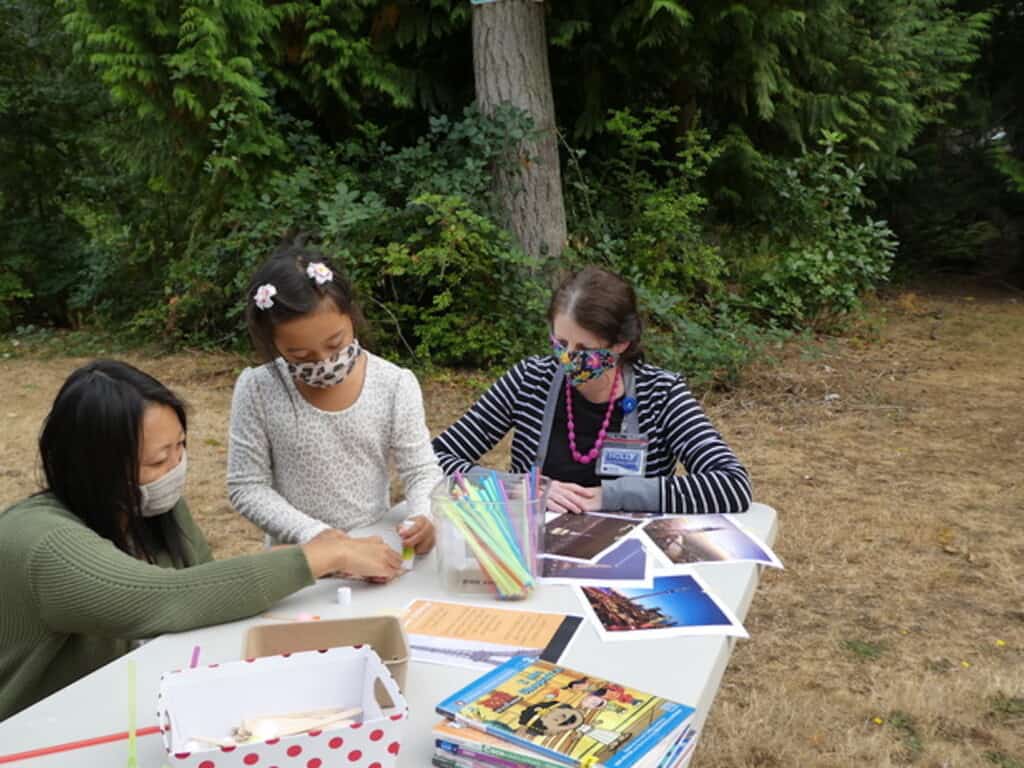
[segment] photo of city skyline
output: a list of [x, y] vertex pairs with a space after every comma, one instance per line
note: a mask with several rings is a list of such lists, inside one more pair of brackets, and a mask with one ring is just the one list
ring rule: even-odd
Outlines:
[[595, 622], [599, 635], [606, 640], [705, 634], [747, 637], [746, 631], [731, 612], [708, 590], [696, 574], [677, 574], [653, 578], [652, 587], [578, 587], [582, 604]]
[[652, 542], [655, 556], [668, 567], [702, 563], [751, 562], [779, 568], [783, 565], [770, 549], [736, 524], [727, 514], [666, 517], [650, 521], [643, 528], [643, 534]]

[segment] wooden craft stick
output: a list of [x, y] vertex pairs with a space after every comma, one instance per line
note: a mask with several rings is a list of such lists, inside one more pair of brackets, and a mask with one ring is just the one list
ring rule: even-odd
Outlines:
[[236, 740], [243, 743], [252, 739], [255, 734], [264, 732], [267, 724], [274, 726], [274, 738], [304, 733], [313, 730], [322, 730], [329, 726], [341, 727], [355, 722], [354, 718], [362, 713], [361, 707], [347, 709], [335, 708], [293, 713], [246, 718], [236, 730], [234, 735]]

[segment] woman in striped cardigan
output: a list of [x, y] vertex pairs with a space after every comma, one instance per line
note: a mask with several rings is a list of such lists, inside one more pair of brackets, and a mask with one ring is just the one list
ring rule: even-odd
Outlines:
[[[511, 368], [456, 422], [433, 441], [434, 449], [446, 474], [474, 472], [477, 461], [513, 429], [510, 471], [524, 472], [535, 466], [554, 481], [549, 496], [549, 508], [555, 511], [584, 512], [602, 510], [649, 511], [668, 513], [732, 513], [745, 511], [751, 502], [751, 487], [747, 471], [708, 420], [680, 375], [642, 362], [641, 325], [634, 290], [624, 279], [606, 270], [590, 266], [566, 279], [553, 295], [548, 314], [554, 355], [528, 357]], [[688, 474], [676, 475], [677, 462], [682, 462]], [[637, 446], [647, 446], [642, 461]]]

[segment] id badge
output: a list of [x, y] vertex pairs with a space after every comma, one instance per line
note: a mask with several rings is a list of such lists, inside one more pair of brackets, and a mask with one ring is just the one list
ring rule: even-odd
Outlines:
[[614, 477], [623, 476], [644, 476], [648, 449], [648, 439], [642, 435], [618, 433], [609, 433], [603, 445], [599, 456], [597, 470], [597, 475]]

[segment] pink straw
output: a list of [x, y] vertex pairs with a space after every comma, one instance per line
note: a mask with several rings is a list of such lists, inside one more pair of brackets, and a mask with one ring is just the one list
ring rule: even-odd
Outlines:
[[147, 726], [131, 732], [127, 731], [123, 732], [89, 738], [78, 741], [55, 745], [12, 754], [0, 754], [0, 764], [15, 763], [30, 759], [109, 743], [129, 739], [133, 732], [135, 736], [140, 737], [159, 734], [161, 729], [157, 726]]

